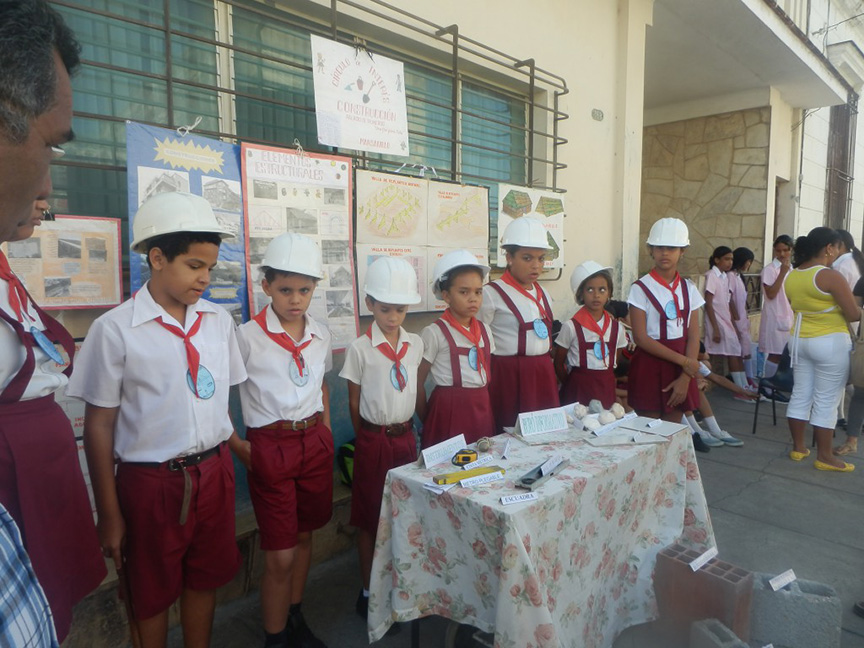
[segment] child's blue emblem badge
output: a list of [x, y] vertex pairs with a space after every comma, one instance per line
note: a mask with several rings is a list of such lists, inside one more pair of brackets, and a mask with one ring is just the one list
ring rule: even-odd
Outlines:
[[468, 363], [472, 370], [478, 370], [478, 350], [477, 346], [472, 346], [468, 352]]
[[544, 320], [540, 319], [535, 319], [533, 322], [533, 328], [536, 335], [541, 339], [546, 339], [549, 335], [549, 331], [547, 326]]
[[399, 374], [401, 374], [402, 381], [400, 385], [400, 377], [397, 373], [397, 367], [395, 363], [391, 368], [390, 375], [390, 380], [392, 385], [396, 390], [401, 392], [408, 383], [408, 373], [403, 363], [399, 365]]
[[296, 362], [292, 361], [289, 365], [289, 377], [294, 384], [299, 387], [305, 386], [309, 380], [309, 370], [305, 368], [305, 361], [303, 364], [304, 368], [302, 376]]
[[191, 376], [191, 371], [187, 371], [187, 385], [192, 392], [202, 399], [209, 399], [214, 395], [216, 387], [214, 378], [209, 370], [201, 364], [198, 368], [197, 385], [197, 392]]
[[670, 300], [670, 301], [666, 303], [664, 309], [667, 319], [678, 319], [678, 314], [676, 306], [674, 300]]
[[49, 357], [49, 358], [57, 364], [61, 365], [65, 364], [62, 356], [54, 345], [42, 331], [33, 326], [32, 325], [30, 332], [36, 343]]
[[594, 342], [593, 352], [596, 358], [601, 360], [605, 358], [607, 352], [606, 345], [604, 342], [598, 340]]

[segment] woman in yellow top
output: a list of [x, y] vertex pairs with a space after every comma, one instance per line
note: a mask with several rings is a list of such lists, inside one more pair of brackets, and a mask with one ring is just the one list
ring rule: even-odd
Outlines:
[[808, 422], [813, 426], [817, 445], [816, 469], [851, 473], [855, 466], [833, 456], [832, 443], [839, 399], [848, 379], [851, 345], [847, 322], [858, 321], [861, 312], [844, 277], [838, 272], [827, 267], [837, 255], [840, 238], [835, 230], [825, 227], [817, 227], [795, 241], [793, 269], [787, 276], [784, 288], [795, 316], [793, 331], [789, 342], [795, 382], [787, 411], [787, 417], [794, 446], [789, 456], [793, 461], [800, 461], [811, 454], [804, 443], [805, 429]]

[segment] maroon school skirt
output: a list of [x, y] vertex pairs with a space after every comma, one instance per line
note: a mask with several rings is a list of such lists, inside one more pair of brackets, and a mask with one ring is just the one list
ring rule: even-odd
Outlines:
[[616, 391], [616, 380], [613, 369], [596, 370], [573, 367], [570, 372], [567, 380], [561, 391], [561, 404], [565, 405], [577, 402], [587, 406], [591, 400], [596, 399], [600, 401], [606, 409], [610, 408], [615, 401]]
[[[681, 375], [682, 371], [681, 367], [661, 359], [637, 348], [632, 358], [628, 376], [628, 404], [638, 412], [657, 412], [662, 415], [675, 411], [683, 412], [698, 409], [699, 397], [697, 381], [691, 379], [686, 399], [675, 408], [670, 408], [667, 404], [671, 392], [660, 391]], [[661, 341], [667, 347], [683, 355], [686, 350], [686, 341], [684, 337], [677, 340]]]
[[44, 590], [53, 614], [58, 637], [62, 641], [68, 633], [72, 617], [72, 606], [100, 585], [106, 574], [106, 565], [102, 556], [89, 499], [79, 461], [76, 442], [69, 420], [52, 396], [0, 405], [0, 500], [18, 524], [36, 574]]
[[546, 354], [537, 356], [492, 356], [491, 379], [489, 385], [489, 393], [497, 431], [501, 431], [503, 427], [514, 426], [519, 413], [559, 407], [558, 385], [551, 358]]
[[493, 436], [495, 432], [491, 403], [487, 387], [474, 388], [447, 386], [435, 386], [428, 404], [427, 414], [423, 426], [421, 438], [421, 448], [426, 448], [462, 433], [467, 443], [472, 443], [484, 436]]

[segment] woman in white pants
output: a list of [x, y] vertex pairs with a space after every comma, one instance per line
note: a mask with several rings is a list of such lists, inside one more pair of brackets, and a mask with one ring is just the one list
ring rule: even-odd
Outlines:
[[840, 237], [835, 230], [819, 226], [795, 241], [793, 269], [787, 276], [784, 287], [795, 316], [795, 324], [790, 344], [795, 385], [786, 413], [794, 446], [789, 455], [792, 460], [800, 461], [811, 454], [805, 443], [805, 430], [808, 422], [813, 426], [817, 445], [817, 458], [814, 467], [820, 470], [850, 472], [856, 467], [833, 456], [832, 444], [838, 403], [848, 378], [851, 344], [847, 323], [859, 319], [860, 311], [843, 276], [828, 267], [837, 255], [837, 247]]

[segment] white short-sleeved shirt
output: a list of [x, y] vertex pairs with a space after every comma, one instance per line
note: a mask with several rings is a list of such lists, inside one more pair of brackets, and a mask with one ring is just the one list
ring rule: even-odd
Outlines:
[[[68, 379], [62, 372], [65, 367], [57, 365], [35, 342], [33, 348], [35, 363], [34, 372], [20, 399], [24, 401], [43, 397], [54, 393], [67, 384]], [[4, 390], [22, 367], [26, 358], [26, 350], [15, 331], [6, 321], [0, 319], [0, 393]], [[22, 309], [23, 325], [26, 331], [34, 326], [39, 330], [46, 330], [43, 323], [29, 299], [26, 308]], [[9, 282], [0, 279], [0, 308], [13, 319], [18, 318], [9, 302]]]
[[[322, 385], [325, 373], [332, 368], [331, 334], [327, 328], [306, 314], [304, 335], [302, 339], [293, 341], [299, 346], [310, 340], [310, 344], [301, 351], [309, 377], [305, 385], [298, 386], [290, 378], [289, 370], [294, 361], [291, 353], [271, 339], [261, 328], [257, 321], [251, 320], [240, 327], [237, 333], [239, 348], [246, 367], [248, 378], [239, 388], [244, 421], [249, 427], [261, 427], [277, 421], [296, 421], [305, 419], [323, 410]], [[278, 335], [285, 332], [271, 305], [266, 308], [266, 326], [270, 332]]]
[[851, 252], [847, 252], [836, 259], [830, 267], [839, 272], [844, 278], [851, 289], [854, 289], [855, 285], [861, 276], [858, 266]]
[[[453, 377], [449, 344], [439, 326], [434, 323], [424, 328], [421, 334], [424, 346], [423, 358], [431, 364], [431, 374], [436, 385], [443, 386], [453, 386]], [[471, 368], [467, 355], [460, 355], [459, 360], [461, 374], [462, 386], [469, 388], [483, 387], [488, 381], [487, 369], [478, 365], [478, 369]], [[449, 330], [457, 347], [465, 349], [469, 349], [473, 346], [466, 336], [462, 334], [449, 323], [443, 320], [440, 320]], [[495, 353], [495, 343], [488, 326], [484, 322], [479, 322], [480, 326], [485, 328], [489, 341], [489, 353]], [[485, 347], [482, 336], [479, 345], [481, 349]]]
[[[597, 358], [594, 352], [594, 345], [601, 339], [597, 333], [578, 324], [572, 318], [563, 323], [560, 331], [556, 340], [556, 345], [568, 349], [566, 362], [569, 367], [580, 367], [579, 359], [580, 355], [579, 342], [575, 327], [581, 326], [587, 348], [586, 350], [587, 368], [593, 370], [603, 370], [609, 368], [603, 359]], [[625, 327], [619, 321], [617, 340], [615, 340], [613, 346], [616, 350], [627, 346]], [[614, 324], [611, 320], [603, 338], [604, 342], [609, 343]], [[613, 352], [611, 360], [613, 368], [617, 363], [617, 353]]]
[[391, 384], [391, 372], [395, 363], [387, 358], [376, 346], [387, 341], [377, 324], [373, 322], [371, 326], [372, 338], [364, 334], [353, 341], [347, 350], [344, 365], [339, 375], [344, 378], [360, 386], [361, 390], [359, 407], [360, 417], [375, 425], [390, 425], [404, 422], [412, 418], [416, 407], [417, 385], [417, 374], [423, 355], [423, 343], [420, 336], [406, 331], [400, 327], [397, 349], [401, 350], [403, 342], [408, 342], [408, 350], [401, 361], [408, 375], [407, 385], [401, 392]]
[[[203, 299], [187, 307], [186, 320], [182, 326], [152, 299], [147, 282], [134, 297], [100, 317], [94, 322], [76, 359], [76, 365], [66, 393], [102, 408], [119, 408], [114, 435], [114, 454], [123, 462], [163, 462], [175, 457], [204, 451], [229, 438], [234, 430], [228, 414], [229, 386], [245, 381], [246, 373], [236, 338], [234, 322], [225, 310]], [[164, 322], [188, 331], [195, 322], [199, 312], [204, 313], [199, 331], [191, 340], [200, 355], [200, 363], [212, 374], [216, 390], [210, 399], [198, 398], [187, 384], [188, 364], [183, 340], [162, 327], [157, 320], [160, 316]]]
[[[660, 338], [660, 315], [641, 287], [634, 283], [631, 287], [628, 297], [628, 304], [646, 312], [646, 332], [649, 337], [656, 340]], [[683, 291], [685, 286], [688, 291], [691, 315], [704, 305], [704, 299], [692, 282], [683, 278], [676, 290], [680, 306], [683, 308]], [[648, 274], [640, 278], [641, 281], [655, 297], [662, 307], [666, 307], [671, 302], [673, 303], [672, 310], [674, 310], [674, 302], [671, 292], [661, 285]], [[670, 317], [667, 321], [667, 340], [681, 339], [685, 333], [683, 319], [680, 323], [676, 317]]]
[[[489, 325], [495, 341], [495, 354], [501, 356], [515, 356], [518, 352], [519, 322], [496, 290], [487, 285], [483, 289], [483, 302], [477, 318]], [[513, 302], [525, 322], [529, 323], [542, 318], [537, 304], [502, 281], [496, 279], [494, 283], [503, 289]], [[543, 339], [536, 335], [532, 329], [525, 333], [526, 337], [525, 355], [532, 356], [542, 355], [549, 352], [551, 335]], [[540, 291], [545, 294], [551, 309], [552, 302], [545, 290], [537, 284]], [[527, 291], [534, 296], [538, 297], [533, 287]], [[550, 311], [549, 318], [554, 315]]]

